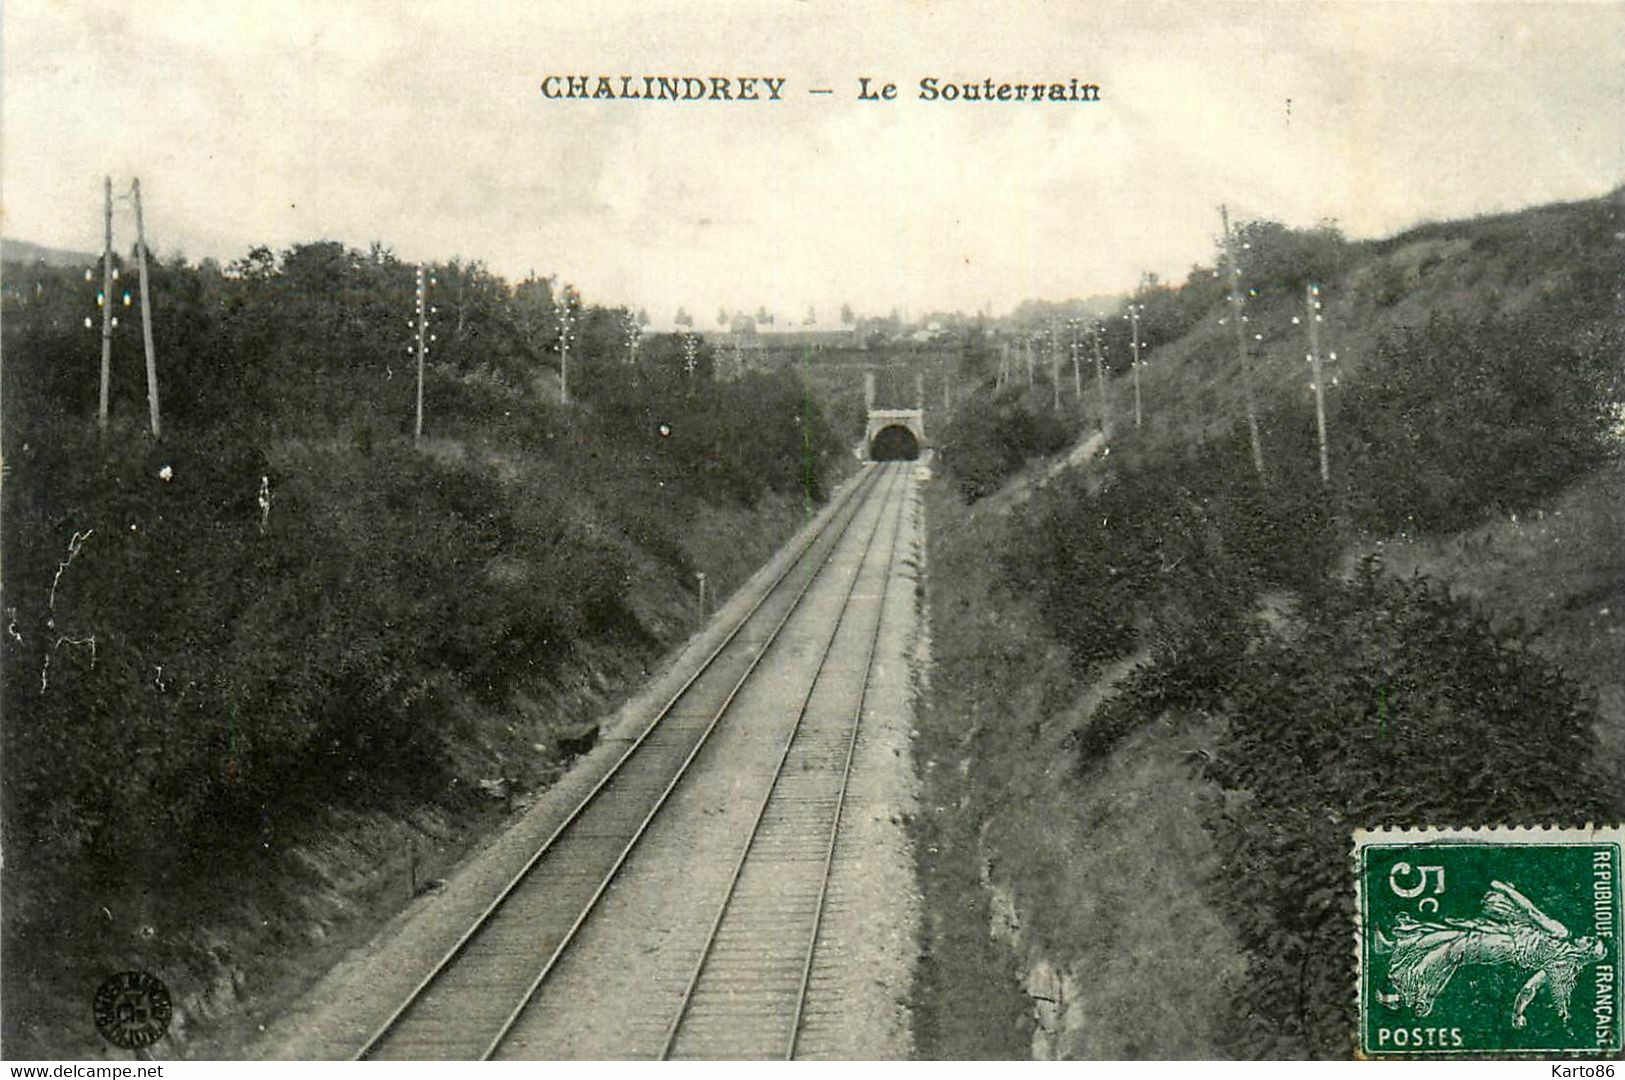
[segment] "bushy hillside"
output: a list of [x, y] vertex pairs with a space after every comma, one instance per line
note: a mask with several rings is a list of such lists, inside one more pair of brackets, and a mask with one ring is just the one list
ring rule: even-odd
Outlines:
[[[1612, 520], [1564, 496], [1617, 501], [1617, 404], [1625, 399], [1625, 291], [1618, 197], [1485, 220], [1428, 226], [1391, 240], [1351, 245], [1327, 229], [1304, 234], [1265, 224], [1244, 227], [1241, 263], [1264, 471], [1254, 468], [1230, 316], [1216, 272], [1198, 267], [1184, 287], [1143, 293], [1152, 364], [1141, 372], [1147, 424], [1135, 430], [1127, 374], [1112, 378], [1113, 432], [1104, 462], [1039, 489], [979, 551], [956, 553], [960, 564], [992, 563], [993, 622], [984, 637], [947, 635], [944, 660], [988, 683], [935, 706], [996, 760], [981, 767], [995, 775], [1016, 767], [997, 761], [1038, 742], [1071, 750], [1071, 770], [1043, 777], [1056, 801], [1092, 798], [1123, 775], [1122, 753], [1180, 764], [1200, 798], [1149, 803], [1175, 836], [1196, 816], [1217, 855], [1201, 872], [1202, 912], [1217, 914], [1246, 962], [1243, 980], [1218, 956], [1212, 976], [1238, 983], [1221, 1007], [1204, 990], [1168, 990], [1223, 1016], [1199, 1024], [1226, 1054], [1345, 1057], [1351, 1048], [1349, 835], [1357, 827], [1454, 823], [1576, 824], [1625, 814], [1618, 737], [1598, 741], [1599, 728], [1625, 719], [1598, 711], [1596, 687], [1618, 679], [1618, 648], [1555, 654], [1534, 624], [1452, 594], [1446, 583], [1385, 572], [1382, 545], [1565, 509], [1580, 520]], [[988, 395], [950, 430], [946, 462], [961, 494], [974, 497], [1022, 463], [1011, 453], [1004, 471], [984, 469], [975, 435], [1013, 410], [1043, 410], [1042, 392], [1017, 402]], [[1329, 480], [1321, 482], [1304, 334], [1308, 283], [1321, 284], [1328, 377]], [[1608, 615], [1625, 585], [1619, 552], [1571, 529], [1561, 535], [1592, 550], [1574, 602]], [[1051, 904], [1089, 905], [1089, 881], [1034, 886], [1030, 860], [1015, 842], [979, 857], [1008, 864], [1007, 878]], [[1008, 619], [1024, 622], [1027, 645], [1057, 657], [1039, 689], [1007, 678], [996, 650], [1009, 647]], [[1032, 701], [1037, 714], [996, 741], [985, 730], [997, 701]], [[997, 792], [955, 793], [986, 816], [984, 837], [1014, 835]], [[1056, 968], [1095, 962], [1086, 943], [1027, 943]], [[971, 517], [950, 506], [935, 521], [960, 547], [977, 543]], [[961, 621], [966, 584], [946, 582], [933, 597]], [[1172, 883], [1145, 902], [1190, 905]], [[1126, 356], [1123, 328], [1112, 329], [1108, 356]], [[1094, 844], [1113, 844], [1111, 831], [1089, 822]], [[1114, 1046], [1088, 1035], [1073, 1050]], [[1108, 1020], [1083, 1016], [1082, 1032]]]
[[[95, 428], [99, 273], [8, 265], [4, 300], [6, 994], [32, 980], [36, 1004], [59, 982], [163, 955], [184, 966], [190, 925], [136, 946], [101, 933], [99, 908], [130, 918], [110, 896], [185, 895], [190, 874], [295, 880], [299, 866], [284, 860], [314, 817], [338, 809], [463, 813], [482, 800], [477, 780], [514, 790], [544, 782], [584, 723], [583, 699], [611, 697], [693, 627], [693, 574], [702, 570], [724, 594], [740, 583], [822, 496], [841, 448], [793, 374], [716, 381], [704, 342], [637, 336], [631, 313], [590, 307], [543, 279], [511, 285], [473, 265], [436, 266], [423, 443], [414, 444], [413, 269], [379, 249], [361, 253], [323, 242], [275, 254], [260, 248], [229, 268], [167, 264], [152, 273], [164, 437], [149, 437], [137, 309], [121, 304], [135, 272], [122, 267], [113, 363], [112, 426]], [[30, 1048], [48, 1054], [53, 1020], [27, 1008], [7, 1008], [7, 1040], [31, 1018]], [[569, 404], [560, 403], [559, 339], [570, 333]], [[736, 530], [727, 545], [714, 542], [719, 521]]]
[[[1458, 529], [1477, 516], [1526, 505], [1595, 465], [1625, 394], [1625, 194], [1624, 190], [1603, 198], [1475, 220], [1426, 225], [1384, 240], [1351, 242], [1331, 227], [1297, 232], [1268, 221], [1243, 224], [1235, 232], [1248, 350], [1266, 465], [1273, 472], [1296, 472], [1315, 465], [1314, 397], [1307, 355], [1308, 284], [1318, 285], [1333, 489], [1349, 499], [1355, 516], [1381, 532], [1417, 515], [1415, 529]], [[1143, 427], [1135, 428], [1129, 320], [1125, 310], [1103, 321], [1102, 340], [1115, 445], [1201, 447], [1226, 437], [1244, 417], [1244, 395], [1220, 259], [1194, 267], [1182, 285], [1152, 282], [1138, 292]], [[941, 441], [950, 459], [958, 441], [979, 447], [977, 427], [1004, 409], [962, 408]], [[1101, 423], [1097, 390], [1086, 377], [1082, 402], [1073, 399], [1070, 366], [1062, 364], [1064, 412], [1094, 427]], [[1025, 411], [1040, 415], [1050, 402], [1048, 365], [1040, 362]], [[1014, 452], [1004, 472], [968, 469], [983, 489], [1026, 460]], [[1003, 330], [1007, 345], [1045, 326], [1017, 323]], [[996, 395], [990, 380], [961, 399], [985, 403]], [[1405, 490], [1384, 497], [1390, 483], [1402, 483]]]

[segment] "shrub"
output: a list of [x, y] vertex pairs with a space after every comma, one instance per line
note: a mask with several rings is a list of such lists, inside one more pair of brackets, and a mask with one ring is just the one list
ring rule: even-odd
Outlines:
[[1207, 886], [1251, 958], [1252, 967], [1227, 1028], [1237, 1056], [1346, 1057], [1352, 1027], [1352, 955], [1341, 945], [1353, 924], [1353, 891], [1347, 863], [1354, 828], [1462, 823], [1576, 824], [1619, 817], [1625, 800], [1596, 766], [1595, 714], [1585, 695], [1516, 631], [1496, 631], [1466, 603], [1424, 578], [1394, 582], [1368, 559], [1353, 581], [1336, 585], [1299, 609], [1287, 630], [1249, 619], [1228, 636], [1166, 638], [1123, 680], [1078, 736], [1079, 761], [1086, 766], [1104, 756], [1131, 729], [1170, 710], [1202, 712], [1223, 720], [1205, 773], [1233, 796], [1215, 804], [1208, 819], [1223, 865]]
[[1012, 534], [1018, 538], [1001, 563], [1004, 580], [1011, 589], [1033, 597], [1050, 631], [1082, 665], [1121, 657], [1161, 635], [1183, 636], [1197, 626], [1214, 635], [1221, 624], [1241, 618], [1260, 590], [1271, 587], [1308, 591], [1320, 588], [1339, 547], [1330, 506], [1308, 465], [1280, 470], [1265, 484], [1253, 474], [1243, 435], [1237, 431], [1199, 451], [1124, 449], [1098, 486], [1084, 481], [1056, 484], [1035, 496]]
[[1381, 532], [1403, 529], [1437, 532], [1465, 528], [1492, 514], [1515, 511], [1535, 503], [1608, 456], [1608, 406], [1618, 392], [1618, 361], [1625, 339], [1617, 323], [1603, 322], [1577, 330], [1557, 312], [1535, 311], [1473, 322], [1437, 316], [1420, 328], [1384, 337], [1373, 360], [1345, 390], [1333, 429], [1335, 459], [1345, 468], [1351, 512], [1362, 526]]
[[1482, 616], [1426, 579], [1392, 582], [1368, 561], [1354, 581], [1306, 610], [1299, 636], [1256, 635], [1247, 652], [1222, 671], [1224, 731], [1208, 771], [1221, 786], [1249, 794], [1210, 821], [1226, 863], [1214, 893], [1256, 962], [1246, 995], [1235, 1003], [1234, 1047], [1249, 1055], [1346, 1057], [1352, 1018], [1352, 956], [1342, 944], [1352, 923], [1352, 894], [1347, 869], [1351, 830], [1360, 826], [1471, 823], [1575, 824], [1618, 817], [1624, 801], [1595, 770], [1594, 711], [1573, 683], [1514, 634], [1494, 632]]
[[[416, 382], [406, 347], [414, 274], [390, 256], [323, 242], [276, 255], [262, 248], [226, 271], [177, 263], [154, 268], [166, 425], [162, 444], [137, 433], [145, 386], [125, 376], [129, 334], [115, 340], [114, 427], [95, 434], [95, 334], [82, 327], [98, 286], [71, 272], [38, 268], [19, 285], [8, 265], [5, 319], [5, 604], [5, 838], [20, 850], [52, 851], [57, 866], [141, 867], [146, 844], [169, 844], [169, 855], [255, 839], [270, 819], [383, 797], [412, 805], [444, 798], [449, 775], [491, 731], [471, 732], [472, 717], [496, 715], [517, 692], [543, 696], [585, 652], [645, 654], [656, 642], [630, 604], [634, 579], [654, 594], [688, 585], [684, 524], [718, 503], [753, 504], [766, 489], [818, 498], [840, 447], [794, 374], [755, 374], [733, 383], [711, 383], [709, 363], [685, 373], [679, 343], [652, 344], [638, 369], [623, 363], [620, 314], [585, 308], [579, 399], [568, 409], [537, 393], [536, 377], [557, 321], [545, 281], [511, 289], [479, 268], [449, 268], [438, 342], [425, 371], [426, 443], [409, 442]], [[54, 868], [33, 860], [19, 869], [50, 875]]]
[[960, 409], [937, 442], [948, 469], [963, 495], [972, 501], [985, 497], [1034, 457], [1057, 452], [1067, 446], [1075, 433], [1052, 410], [1032, 403], [1009, 390], [984, 407]]

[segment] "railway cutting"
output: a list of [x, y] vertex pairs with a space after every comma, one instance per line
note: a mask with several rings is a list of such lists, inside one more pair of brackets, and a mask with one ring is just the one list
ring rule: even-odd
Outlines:
[[[613, 750], [615, 757], [515, 864], [509, 841], [505, 872], [468, 865], [464, 875], [484, 880], [488, 899], [480, 906], [431, 903], [347, 974], [355, 986], [348, 1029], [325, 1035], [349, 1040], [348, 1055], [366, 1059], [746, 1058], [906, 1056], [908, 1032], [897, 1002], [906, 996], [912, 905], [864, 886], [879, 862], [906, 893], [910, 876], [898, 811], [910, 796], [907, 664], [915, 614], [912, 553], [920, 531], [913, 462], [869, 464], [738, 601], [719, 613], [713, 644], [674, 675], [678, 685]], [[409, 982], [368, 990], [366, 974], [394, 950], [416, 970]], [[890, 1009], [876, 1007], [861, 988], [891, 983]], [[283, 1046], [278, 1056], [308, 1056], [309, 1043]], [[447, 946], [430, 956], [420, 942], [437, 936]]]

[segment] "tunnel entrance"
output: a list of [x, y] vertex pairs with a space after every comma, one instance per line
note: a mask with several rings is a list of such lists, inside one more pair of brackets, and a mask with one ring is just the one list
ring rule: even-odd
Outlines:
[[870, 459], [877, 461], [917, 460], [920, 450], [918, 441], [912, 431], [901, 425], [888, 425], [875, 434], [870, 446]]

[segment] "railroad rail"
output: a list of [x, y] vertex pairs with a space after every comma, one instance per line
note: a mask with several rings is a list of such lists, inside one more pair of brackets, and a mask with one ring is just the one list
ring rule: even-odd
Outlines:
[[[883, 601], [893, 573], [907, 499], [899, 499], [888, 550], [877, 568], [868, 561], [869, 546], [849, 588], [837, 625], [833, 628], [756, 815], [662, 1048], [661, 1057], [792, 1059], [796, 1053], [854, 758], [883, 621]], [[808, 714], [827, 670], [830, 654], [847, 616], [855, 610], [850, 600], [866, 577], [880, 579], [872, 626], [866, 630], [857, 701], [840, 722], [820, 724]]]
[[[895, 467], [873, 467], [847, 492], [766, 589], [600, 779], [357, 1053], [357, 1058], [388, 1059], [488, 1058], [496, 1053], [593, 914], [657, 816], [682, 781], [828, 565], [879, 487], [885, 487], [881, 507], [900, 481]], [[851, 589], [862, 577], [884, 513], [878, 511]]]

